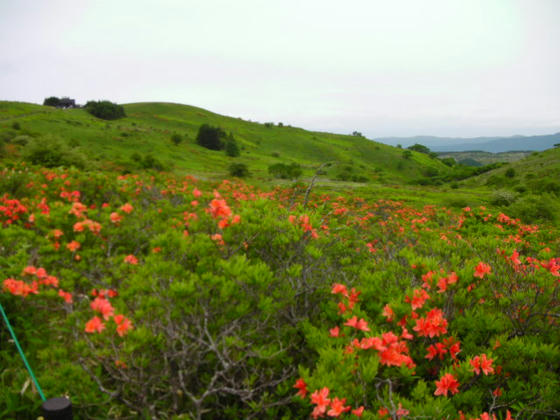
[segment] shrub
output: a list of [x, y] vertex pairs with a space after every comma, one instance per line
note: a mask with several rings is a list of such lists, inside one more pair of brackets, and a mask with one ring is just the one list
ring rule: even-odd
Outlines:
[[438, 176], [439, 173], [437, 169], [432, 167], [428, 167], [423, 170], [423, 175], [430, 178], [434, 178], [434, 177]]
[[236, 141], [232, 134], [230, 133], [226, 141], [225, 142], [225, 151], [226, 155], [232, 157], [236, 157], [240, 155], [240, 151]]
[[486, 185], [491, 186], [501, 186], [506, 184], [504, 178], [497, 175], [491, 175], [488, 179], [487, 178]]
[[201, 146], [211, 150], [221, 150], [225, 147], [222, 139], [225, 135], [225, 133], [222, 129], [218, 127], [214, 127], [207, 124], [204, 124], [200, 126], [197, 136], [196, 142]]
[[446, 205], [450, 207], [457, 208], [463, 208], [468, 206], [468, 203], [465, 198], [460, 197], [456, 197], [454, 198], [450, 198], [446, 200]]
[[544, 194], [540, 196], [536, 195], [530, 195], [526, 196], [514, 203], [508, 208], [508, 212], [512, 216], [519, 218], [525, 223], [548, 222], [552, 222], [556, 221], [560, 212], [560, 203], [555, 197], [549, 194]]
[[69, 167], [73, 166], [82, 169], [86, 168], [86, 158], [79, 152], [71, 149], [57, 138], [52, 136], [46, 136], [41, 138], [35, 139], [26, 146], [23, 155], [26, 160], [36, 165], [41, 165], [48, 168], [63, 167]]
[[455, 166], [456, 162], [457, 163], [454, 158], [450, 157], [442, 159], [441, 158], [442, 163], [443, 163], [448, 166], [451, 167]]
[[505, 172], [505, 176], [508, 178], [512, 178], [515, 177], [515, 172], [514, 168], [508, 168]]
[[182, 138], [178, 133], [174, 133], [171, 137], [171, 141], [177, 146], [181, 143], [183, 139]]
[[21, 128], [20, 124], [18, 123], [20, 122], [13, 122], [12, 124], [12, 128], [15, 130], [20, 130]]
[[30, 136], [24, 135], [20, 135], [13, 138], [11, 142], [18, 145], [23, 146], [27, 145], [32, 139]]
[[301, 166], [296, 163], [292, 163], [288, 165], [282, 163], [278, 163], [273, 165], [269, 166], [268, 170], [269, 174], [270, 174], [276, 178], [287, 179], [296, 179], [300, 177], [302, 173]]
[[408, 147], [409, 148], [407, 149], [430, 155], [428, 154], [432, 153], [428, 147], [417, 143], [413, 145]]
[[412, 155], [412, 152], [410, 150], [406, 150], [402, 152], [402, 158], [405, 159], [410, 159]]
[[10, 143], [15, 137], [19, 135], [20, 134], [16, 131], [10, 130], [0, 131], [0, 142]]
[[491, 203], [498, 206], [508, 206], [515, 202], [517, 198], [515, 194], [510, 191], [505, 190], [501, 190], [499, 191], [495, 191], [491, 199]]
[[245, 164], [241, 163], [234, 163], [229, 166], [229, 172], [230, 176], [239, 177], [241, 178], [246, 177], [250, 175], [248, 168]]
[[58, 97], [50, 96], [52, 97], [45, 98], [43, 104], [45, 106], [47, 106], [58, 107], [60, 103], [60, 99]]
[[88, 101], [85, 106], [86, 111], [92, 115], [98, 118], [106, 120], [113, 120], [121, 118], [126, 117], [124, 109], [121, 105], [116, 104], [106, 100], [102, 101]]
[[149, 154], [145, 156], [141, 162], [141, 166], [145, 169], [154, 169], [158, 171], [162, 171], [163, 169], [163, 164], [151, 154]]

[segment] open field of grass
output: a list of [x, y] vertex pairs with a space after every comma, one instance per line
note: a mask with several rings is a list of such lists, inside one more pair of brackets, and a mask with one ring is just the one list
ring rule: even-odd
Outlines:
[[[0, 134], [7, 138], [21, 134], [35, 136], [51, 134], [83, 150], [93, 161], [114, 163], [118, 167], [129, 168], [135, 153], [141, 156], [151, 154], [159, 159], [166, 169], [180, 173], [192, 173], [205, 177], [218, 177], [226, 175], [228, 166], [234, 161], [246, 164], [256, 179], [269, 179], [267, 167], [276, 163], [297, 163], [303, 166], [304, 177], [310, 177], [320, 165], [326, 163], [332, 164], [326, 170], [329, 179], [336, 179], [340, 173], [367, 178], [371, 181], [403, 183], [421, 177], [427, 169], [443, 174], [449, 172], [449, 168], [436, 159], [432, 159], [420, 153], [413, 152], [409, 159], [402, 159], [402, 150], [360, 137], [308, 131], [299, 128], [257, 123], [219, 115], [196, 107], [166, 103], [139, 103], [124, 105], [128, 117], [114, 121], [103, 121], [92, 116], [82, 109], [61, 110], [31, 104], [0, 102]], [[196, 144], [197, 131], [202, 124], [210, 124], [232, 133], [241, 149], [241, 157], [229, 158], [222, 152], [205, 149]], [[175, 132], [185, 139], [176, 147], [170, 139]], [[13, 130], [12, 125], [17, 122], [21, 130]]]

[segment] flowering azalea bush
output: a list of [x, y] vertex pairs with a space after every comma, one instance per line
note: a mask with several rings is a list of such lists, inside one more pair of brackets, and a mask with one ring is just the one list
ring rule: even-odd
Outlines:
[[[0, 195], [0, 297], [47, 396], [69, 395], [80, 418], [393, 418], [548, 418], [560, 412], [558, 297], [560, 281], [560, 245], [558, 231], [530, 225], [480, 207], [456, 212], [430, 205], [420, 209], [379, 197], [310, 193], [303, 187], [262, 190], [239, 182], [201, 182], [189, 177], [114, 174], [110, 172], [81, 173], [54, 169], [0, 169], [2, 177], [17, 175], [17, 185]], [[15, 352], [8, 346], [0, 347], [0, 362], [7, 367], [0, 376], [0, 417], [18, 413], [29, 417], [40, 403]], [[2, 328], [0, 339], [7, 343], [7, 332]]]

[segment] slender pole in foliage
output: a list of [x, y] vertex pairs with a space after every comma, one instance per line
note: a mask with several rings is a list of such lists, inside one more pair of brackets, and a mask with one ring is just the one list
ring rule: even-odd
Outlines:
[[309, 195], [313, 187], [317, 177], [319, 174], [322, 168], [328, 164], [328, 162], [324, 162], [326, 163], [321, 164], [314, 175], [308, 188], [307, 188], [303, 204], [303, 207], [306, 207], [307, 204], [309, 199]]
[[23, 361], [29, 373], [42, 400], [47, 401], [40, 386], [25, 356], [17, 338], [13, 330], [6, 314], [1, 304], [0, 305], [0, 311], [14, 342]]

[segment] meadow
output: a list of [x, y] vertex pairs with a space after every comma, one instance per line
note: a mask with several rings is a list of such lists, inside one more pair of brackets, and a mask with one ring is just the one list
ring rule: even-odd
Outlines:
[[[197, 108], [172, 104], [126, 104], [127, 118], [109, 122], [96, 119], [81, 109], [61, 110], [35, 105], [0, 102], [0, 134], [3, 143], [0, 173], [0, 299], [46, 397], [69, 396], [77, 418], [237, 419], [242, 418], [338, 418], [539, 419], [560, 417], [560, 351], [559, 344], [560, 240], [557, 220], [559, 149], [550, 150], [476, 174], [417, 151], [409, 153], [356, 136], [310, 132], [285, 125], [256, 123], [221, 116]], [[36, 418], [42, 401], [4, 327], [0, 331], [0, 418]], [[218, 125], [233, 135], [242, 149], [239, 158], [202, 148], [194, 141], [200, 124]], [[267, 167], [278, 162], [300, 164], [304, 172], [297, 181], [272, 177]], [[228, 166], [233, 162], [246, 163], [251, 173], [245, 180], [228, 176]], [[57, 152], [43, 162], [32, 160], [44, 144]], [[160, 169], [140, 166], [148, 154], [162, 164]], [[184, 138], [177, 146], [169, 139], [177, 132]]]

